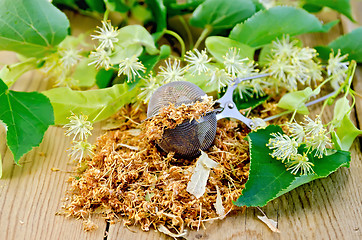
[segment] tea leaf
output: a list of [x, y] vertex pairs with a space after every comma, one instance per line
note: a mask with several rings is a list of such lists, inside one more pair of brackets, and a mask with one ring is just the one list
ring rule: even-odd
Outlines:
[[324, 25], [313, 15], [302, 9], [298, 9], [293, 7], [279, 6], [266, 10], [257, 12], [257, 13], [243, 23], [237, 24], [232, 30], [229, 36], [230, 38], [253, 47], [258, 48], [271, 42], [277, 38], [279, 38], [286, 34], [292, 36], [310, 32], [328, 32], [331, 27], [338, 23], [338, 20]]
[[48, 127], [54, 123], [53, 109], [48, 98], [42, 94], [37, 92], [18, 92], [9, 90], [6, 84], [0, 79], [0, 119], [7, 125], [7, 143], [14, 156], [16, 164], [23, 155], [34, 147], [39, 145], [42, 140], [44, 134]]
[[65, 14], [60, 11], [47, 0], [28, 1], [20, 0], [2, 0], [0, 3], [0, 23], [3, 27], [0, 28], [0, 50], [14, 51], [28, 57], [41, 57], [50, 52], [54, 51], [54, 47], [62, 41], [66, 37], [69, 26], [69, 22]]

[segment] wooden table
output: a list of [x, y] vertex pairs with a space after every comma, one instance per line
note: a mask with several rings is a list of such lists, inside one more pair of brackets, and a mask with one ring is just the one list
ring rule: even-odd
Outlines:
[[[66, 180], [70, 174], [66, 172], [72, 169], [65, 151], [70, 145], [70, 140], [64, 136], [64, 130], [59, 127], [50, 127], [46, 133], [42, 144], [24, 156], [20, 162], [21, 166], [15, 166], [10, 150], [5, 145], [5, 130], [0, 128], [0, 153], [3, 157], [3, 176], [0, 180], [0, 240], [41, 239], [99, 239], [133, 239], [169, 239], [164, 235], [155, 231], [143, 232], [138, 227], [126, 228], [121, 224], [109, 225], [99, 216], [93, 217], [93, 221], [98, 225], [98, 229], [91, 232], [84, 232], [82, 222], [72, 218], [68, 219], [55, 214], [60, 208], [67, 187]], [[194, 231], [188, 233], [187, 239], [328, 239], [362, 239], [362, 156], [360, 143], [357, 138], [351, 149], [352, 161], [349, 169], [345, 168], [340, 169], [327, 178], [313, 181], [290, 192], [269, 203], [261, 209], [271, 218], [277, 221], [281, 234], [271, 232], [256, 216], [260, 214], [258, 210], [253, 208], [248, 208], [244, 214], [229, 215], [226, 219], [209, 224], [206, 230], [202, 229], [198, 232]], [[337, 18], [341, 18], [341, 23], [336, 26], [327, 34], [309, 34], [302, 37], [305, 43], [310, 46], [326, 44], [340, 35], [349, 32], [356, 26], [342, 16], [338, 16], [335, 12], [329, 11], [323, 13], [320, 17], [325, 21]], [[38, 72], [29, 72], [23, 76], [12, 88], [19, 91], [42, 91], [49, 88], [48, 84]], [[82, 19], [82, 25], [88, 25], [94, 28], [97, 23], [93, 20], [76, 15], [72, 15], [71, 22], [73, 26]], [[353, 85], [354, 89], [361, 94], [362, 90], [362, 69], [360, 65], [357, 70]], [[354, 112], [358, 126], [362, 126], [362, 99], [357, 97], [356, 107]], [[7, 52], [0, 52], [0, 62], [8, 64], [16, 61], [15, 54]], [[357, 20], [361, 24], [362, 1], [355, 1], [353, 10]], [[93, 140], [102, 133], [98, 123], [93, 133]], [[52, 172], [51, 168], [57, 168], [62, 171]], [[331, 108], [326, 115], [331, 117]], [[77, 28], [72, 32], [77, 34]]]

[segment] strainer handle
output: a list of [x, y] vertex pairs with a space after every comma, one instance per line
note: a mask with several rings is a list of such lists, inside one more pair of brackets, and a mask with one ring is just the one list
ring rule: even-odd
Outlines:
[[254, 127], [254, 124], [252, 120], [246, 117], [239, 112], [234, 102], [233, 101], [229, 101], [221, 112], [217, 113], [216, 116], [217, 121], [224, 118], [234, 118], [241, 121], [245, 124], [251, 129], [255, 128]]
[[262, 74], [258, 75], [252, 76], [245, 78], [236, 78], [228, 87], [224, 95], [220, 99], [215, 102], [219, 103], [221, 108], [222, 108], [222, 111], [218, 113], [217, 114], [216, 116], [217, 120], [228, 117], [237, 119], [241, 121], [246, 124], [249, 128], [253, 129], [255, 127], [253, 122], [251, 119], [247, 118], [240, 113], [237, 108], [235, 103], [233, 101], [232, 96], [233, 98], [233, 93], [239, 83], [243, 81], [269, 76], [271, 74]]

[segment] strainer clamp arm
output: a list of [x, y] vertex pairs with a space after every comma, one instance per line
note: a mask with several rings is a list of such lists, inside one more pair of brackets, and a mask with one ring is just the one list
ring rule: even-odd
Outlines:
[[221, 98], [216, 101], [220, 106], [221, 110], [216, 115], [216, 119], [218, 120], [224, 118], [228, 118], [228, 117], [237, 119], [241, 121], [245, 124], [251, 129], [255, 128], [254, 127], [254, 124], [252, 120], [248, 118], [247, 118], [239, 112], [237, 108], [235, 103], [233, 101], [233, 93], [237, 86], [240, 82], [257, 78], [269, 76], [269, 74], [260, 74], [262, 75], [258, 75], [245, 78], [236, 78], [228, 87], [225, 93]]

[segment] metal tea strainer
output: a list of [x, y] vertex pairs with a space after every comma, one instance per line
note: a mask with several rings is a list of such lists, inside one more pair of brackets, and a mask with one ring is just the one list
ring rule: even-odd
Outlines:
[[[241, 121], [251, 129], [255, 127], [253, 121], [240, 113], [232, 99], [233, 93], [238, 84], [243, 81], [268, 76], [268, 74], [264, 74], [245, 78], [237, 78], [231, 83], [229, 85], [223, 97], [215, 102], [220, 106], [213, 111], [205, 113], [205, 115], [198, 120], [186, 121], [179, 125], [173, 129], [165, 129], [162, 137], [163, 138], [156, 143], [166, 152], [175, 152], [176, 155], [184, 157], [193, 157], [199, 154], [200, 150], [205, 150], [209, 148], [215, 139], [217, 121], [223, 118], [234, 118]], [[207, 94], [199, 87], [192, 83], [184, 81], [178, 81], [166, 84], [158, 88], [153, 94], [150, 99], [147, 112], [147, 117], [149, 118], [154, 116], [158, 113], [160, 109], [167, 106], [171, 103], [177, 107], [183, 104], [190, 105], [202, 100], [202, 97]]]

